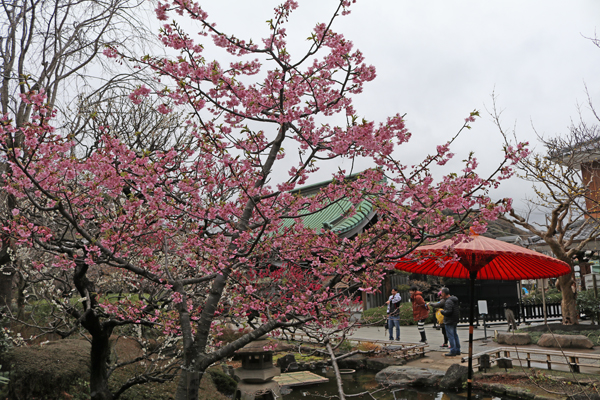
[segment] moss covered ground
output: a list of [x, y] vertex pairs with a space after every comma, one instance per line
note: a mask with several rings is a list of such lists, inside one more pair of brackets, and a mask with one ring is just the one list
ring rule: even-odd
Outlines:
[[[0, 389], [0, 398], [8, 398], [38, 400], [80, 400], [89, 399], [89, 363], [90, 345], [88, 341], [66, 339], [41, 345], [13, 348], [2, 359], [3, 369], [9, 370], [10, 384]], [[177, 377], [173, 380], [163, 383], [150, 383], [134, 386], [122, 394], [120, 400], [167, 400], [174, 399], [177, 386]], [[205, 374], [201, 382], [199, 398], [210, 400], [225, 400], [229, 398], [217, 390], [216, 382], [222, 390], [231, 392], [232, 382], [220, 373], [220, 368], [215, 368], [216, 372], [212, 374]], [[139, 354], [140, 348], [135, 341], [119, 339], [113, 346], [114, 356], [121, 361], [130, 360]], [[111, 376], [109, 384], [112, 389], [119, 387], [144, 367], [134, 363], [123, 368], [117, 369]]]

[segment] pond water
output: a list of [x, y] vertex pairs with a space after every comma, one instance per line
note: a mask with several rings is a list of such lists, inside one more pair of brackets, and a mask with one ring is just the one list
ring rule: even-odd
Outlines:
[[[371, 400], [374, 398], [378, 400], [464, 400], [466, 397], [466, 392], [462, 393], [450, 392], [445, 393], [435, 389], [393, 388], [381, 388], [375, 380], [375, 373], [371, 371], [358, 371], [354, 373], [342, 376], [345, 394], [355, 394], [368, 391], [372, 394], [355, 397], [350, 397], [351, 400]], [[282, 390], [283, 395], [283, 400], [301, 400], [331, 398], [337, 398], [338, 393], [335, 379], [329, 375], [330, 379], [329, 382], [314, 385], [288, 388], [291, 390]], [[501, 398], [479, 393], [474, 393], [473, 399], [484, 400], [501, 400]], [[320, 372], [313, 371], [320, 375], [327, 376], [325, 372]]]

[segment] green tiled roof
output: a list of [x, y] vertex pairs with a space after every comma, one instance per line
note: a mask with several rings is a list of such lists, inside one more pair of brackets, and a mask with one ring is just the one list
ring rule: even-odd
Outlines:
[[[321, 210], [317, 212], [309, 214], [301, 218], [305, 226], [313, 230], [317, 233], [321, 233], [321, 229], [330, 230], [337, 234], [342, 234], [351, 230], [367, 218], [373, 209], [371, 202], [367, 200], [361, 201], [356, 208], [356, 212], [348, 218], [344, 215], [348, 213], [352, 206], [351, 202], [345, 198], [340, 200], [327, 206]], [[284, 227], [290, 227], [294, 224], [294, 220], [286, 219], [284, 222]]]
[[[312, 213], [306, 212], [307, 215], [301, 217], [303, 225], [319, 234], [324, 230], [331, 231], [339, 235], [342, 235], [353, 230], [373, 214], [373, 205], [369, 200], [364, 199], [355, 207], [353, 216], [351, 212], [353, 205], [348, 199], [343, 198], [328, 205], [324, 204], [322, 209], [317, 212]], [[333, 181], [329, 180], [314, 184], [308, 185], [295, 189], [291, 193], [308, 197], [314, 196], [323, 188], [329, 185]], [[284, 219], [283, 228], [292, 227], [295, 222], [293, 219]], [[362, 173], [356, 173], [344, 178], [350, 181], [355, 179]]]

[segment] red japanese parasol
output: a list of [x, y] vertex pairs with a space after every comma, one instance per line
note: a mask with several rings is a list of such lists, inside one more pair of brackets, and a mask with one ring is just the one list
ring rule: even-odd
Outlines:
[[[473, 234], [468, 242], [462, 242], [457, 244], [451, 239], [440, 242], [436, 244], [421, 246], [416, 249], [412, 255], [414, 259], [404, 260], [396, 264], [395, 268], [414, 273], [455, 278], [470, 279], [469, 349], [468, 366], [468, 399], [471, 399], [472, 371], [472, 353], [474, 310], [474, 287], [475, 279], [498, 280], [509, 280], [538, 279], [556, 277], [571, 273], [571, 268], [567, 263], [531, 250], [497, 240]], [[454, 259], [454, 253], [459, 260]]]
[[[395, 268], [410, 272], [422, 274], [464, 279], [470, 279], [470, 272], [477, 272], [477, 279], [494, 280], [513, 280], [550, 278], [560, 276], [571, 272], [570, 266], [562, 261], [535, 251], [497, 240], [477, 235], [472, 235], [469, 242], [464, 242], [454, 245], [451, 239], [431, 245], [419, 246], [415, 252], [418, 259], [398, 263]], [[450, 253], [452, 249], [460, 259], [459, 261], [447, 261], [452, 259]]]

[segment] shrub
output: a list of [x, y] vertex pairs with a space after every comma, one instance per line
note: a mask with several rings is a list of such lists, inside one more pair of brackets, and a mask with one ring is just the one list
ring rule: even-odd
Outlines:
[[413, 318], [413, 314], [412, 303], [402, 303], [400, 307], [400, 325], [403, 326], [413, 325], [417, 323], [415, 322]]
[[217, 390], [227, 396], [232, 396], [235, 392], [237, 386], [237, 382], [231, 377], [218, 368], [212, 368], [207, 371], [211, 378]]
[[67, 340], [51, 342], [43, 346], [16, 347], [9, 350], [7, 357], [8, 365], [10, 365], [10, 381], [8, 387], [10, 398], [41, 398], [45, 399], [62, 398], [62, 393], [70, 391], [74, 385], [78, 387], [78, 392], [87, 387], [87, 382], [89, 378], [89, 364], [90, 344], [84, 340]]
[[[400, 325], [403, 326], [413, 325], [417, 324], [417, 321], [414, 321], [412, 303], [402, 303], [400, 310]], [[430, 308], [428, 317], [426, 318], [425, 323], [433, 323], [435, 316], [434, 309]]]
[[577, 296], [577, 304], [579, 311], [584, 313], [594, 321], [596, 318], [600, 309], [600, 298], [595, 297], [594, 290], [580, 291]]
[[381, 346], [376, 344], [377, 343], [369, 342], [362, 342], [358, 344], [357, 349], [361, 351], [372, 351], [377, 352], [381, 350], [382, 348]]
[[412, 280], [411, 279], [409, 289], [411, 285], [412, 286], [416, 286], [418, 290], [424, 293], [430, 290], [431, 286], [431, 284], [430, 283], [426, 281], [416, 280]]
[[349, 340], [346, 339], [341, 342], [337, 349], [342, 352], [349, 352], [353, 350], [354, 350], [354, 346], [352, 344]]
[[5, 353], [11, 349], [13, 345], [12, 339], [10, 335], [10, 329], [8, 328], [9, 324], [5, 318], [0, 321], [0, 360], [4, 360]]
[[430, 306], [429, 314], [425, 322], [426, 324], [433, 323], [436, 318], [435, 317], [435, 312], [436, 310], [431, 307]]
[[[387, 319], [387, 309], [386, 305], [381, 307], [373, 308], [364, 311], [360, 322], [365, 325], [385, 326]], [[401, 303], [400, 308], [400, 325], [402, 326], [415, 325], [416, 323], [413, 318], [412, 303]], [[431, 308], [429, 314], [425, 322], [426, 323], [433, 323], [435, 317], [434, 312]]]
[[400, 284], [395, 288], [399, 291], [397, 292], [408, 292], [411, 286], [412, 285], [406, 284]]
[[[536, 290], [531, 292], [527, 295], [522, 297], [525, 303], [542, 304], [543, 300], [541, 290]], [[555, 288], [550, 288], [545, 293], [546, 303], [556, 303], [561, 302], [562, 298], [562, 294]]]

